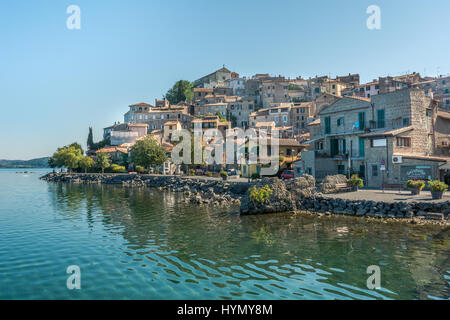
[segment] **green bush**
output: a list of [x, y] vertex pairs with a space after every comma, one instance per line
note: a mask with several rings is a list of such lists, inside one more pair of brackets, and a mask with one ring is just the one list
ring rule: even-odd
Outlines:
[[222, 171], [221, 170], [220, 175], [222, 178], [227, 178], [228, 177], [228, 173], [226, 171]]
[[136, 172], [141, 173], [139, 174], [143, 174], [147, 172], [146, 171], [144, 167], [142, 166], [137, 165], [136, 168]]
[[347, 180], [347, 184], [350, 186], [364, 187], [363, 181], [357, 174], [353, 174], [350, 179]]
[[127, 171], [125, 167], [126, 166], [121, 166], [116, 164], [112, 164], [111, 167], [112, 172], [115, 173], [126, 173]]
[[251, 175], [251, 179], [254, 180], [255, 180], [260, 178], [260, 174], [256, 173], [254, 173]]
[[209, 171], [205, 173], [206, 176], [211, 177], [212, 177], [213, 173], [212, 175], [212, 172]]
[[195, 170], [194, 169], [190, 169], [189, 171], [189, 175], [191, 176], [195, 176]]
[[417, 189], [422, 190], [425, 186], [425, 182], [422, 180], [408, 180], [406, 186], [409, 189]]
[[253, 186], [249, 191], [249, 196], [250, 200], [254, 203], [256, 202], [262, 204], [263, 203], [270, 198], [270, 196], [273, 192], [274, 191], [270, 189], [268, 185], [267, 185], [263, 187], [259, 187]]
[[442, 182], [438, 180], [430, 180], [428, 183], [428, 187], [429, 187], [431, 191], [438, 192], [443, 192], [447, 191], [448, 187], [448, 185], [443, 182]]

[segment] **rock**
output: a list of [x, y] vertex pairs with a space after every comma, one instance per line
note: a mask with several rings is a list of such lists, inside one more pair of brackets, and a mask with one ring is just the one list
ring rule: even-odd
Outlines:
[[426, 214], [425, 217], [426, 220], [434, 220], [443, 221], [444, 219], [444, 215], [442, 213], [438, 213], [430, 212]]

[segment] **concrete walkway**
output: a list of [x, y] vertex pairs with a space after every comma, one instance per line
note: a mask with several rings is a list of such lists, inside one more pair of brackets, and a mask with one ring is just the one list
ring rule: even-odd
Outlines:
[[356, 192], [352, 192], [333, 194], [327, 194], [323, 197], [338, 198], [352, 200], [367, 200], [378, 201], [391, 202], [389, 203], [402, 201], [403, 202], [414, 202], [412, 201], [421, 202], [439, 202], [450, 201], [450, 191], [445, 192], [442, 200], [432, 200], [431, 192], [427, 191], [422, 191], [420, 195], [412, 196], [410, 191], [397, 191], [387, 190], [383, 192], [382, 190], [369, 190], [363, 189]]

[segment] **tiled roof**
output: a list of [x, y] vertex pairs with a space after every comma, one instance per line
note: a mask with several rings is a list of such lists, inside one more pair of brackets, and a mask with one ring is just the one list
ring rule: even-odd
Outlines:
[[437, 113], [438, 117], [446, 119], [449, 119], [450, 121], [450, 114], [449, 112], [439, 111]]
[[110, 153], [117, 152], [128, 153], [128, 152], [126, 148], [114, 147], [106, 147], [101, 149], [100, 149], [96, 151], [96, 154], [101, 153]]
[[176, 125], [180, 123], [179, 121], [169, 121], [164, 124], [165, 126], [170, 125]]
[[423, 160], [438, 161], [444, 162], [448, 162], [450, 161], [450, 157], [446, 157], [430, 156], [420, 155], [416, 154], [402, 153], [396, 153], [392, 155], [395, 156], [400, 156], [406, 158], [411, 158]]
[[151, 105], [143, 102], [142, 102], [135, 104], [129, 106], [142, 106], [151, 107]]
[[414, 129], [412, 126], [407, 126], [409, 127], [397, 128], [399, 129], [394, 129], [379, 131], [374, 131], [360, 136], [363, 137], [370, 137], [389, 136], [395, 136], [404, 132], [410, 131]]

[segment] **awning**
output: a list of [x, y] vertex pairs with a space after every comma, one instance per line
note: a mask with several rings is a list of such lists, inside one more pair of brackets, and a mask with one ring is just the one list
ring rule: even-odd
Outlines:
[[439, 169], [442, 170], [450, 170], [450, 162], [447, 162], [447, 163], [440, 166]]

